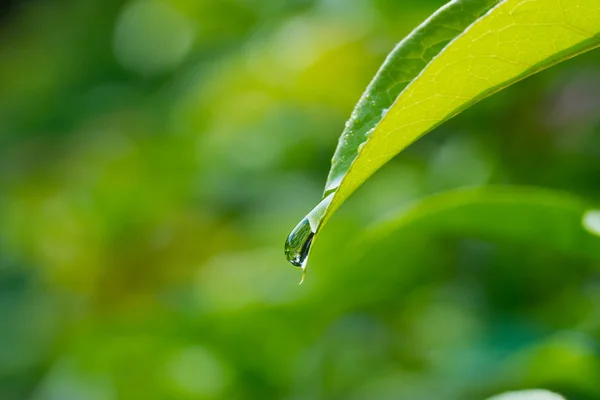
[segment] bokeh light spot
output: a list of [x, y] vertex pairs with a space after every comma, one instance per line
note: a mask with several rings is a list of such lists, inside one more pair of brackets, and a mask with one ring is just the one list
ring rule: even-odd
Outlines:
[[179, 65], [185, 58], [192, 46], [194, 37], [194, 30], [190, 21], [186, 16], [166, 2], [154, 0], [132, 2], [123, 9], [117, 21], [114, 36], [114, 51], [118, 62], [125, 68], [145, 76], [154, 75], [171, 70]]
[[506, 393], [502, 395], [496, 396], [488, 400], [564, 400], [563, 396], [544, 390], [528, 390], [526, 391], [516, 392], [512, 392]]
[[583, 216], [582, 223], [584, 228], [589, 232], [597, 236], [600, 236], [600, 210], [588, 210]]
[[182, 390], [191, 395], [216, 396], [222, 392], [226, 384], [227, 376], [221, 362], [210, 352], [206, 349], [200, 346], [193, 346], [182, 350], [173, 355], [168, 365], [169, 374], [174, 383]]

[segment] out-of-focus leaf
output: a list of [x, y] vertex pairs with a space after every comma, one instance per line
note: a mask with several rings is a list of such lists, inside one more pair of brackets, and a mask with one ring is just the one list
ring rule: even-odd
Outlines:
[[563, 254], [600, 260], [600, 238], [586, 230], [582, 223], [582, 217], [594, 206], [588, 202], [566, 193], [538, 188], [512, 187], [486, 187], [488, 188], [463, 189], [446, 192], [426, 198], [409, 209], [368, 231], [365, 237], [367, 243], [376, 243], [399, 230], [424, 232], [428, 234], [451, 234], [506, 240], [550, 248]]
[[[600, 43], [600, 4], [594, 0], [505, 0], [480, 17], [477, 12], [471, 14], [472, 24], [456, 37], [427, 63], [402, 91], [388, 110], [372, 98], [372, 91], [389, 93], [378, 80], [399, 80], [389, 74], [390, 63], [396, 63], [400, 69], [408, 64], [407, 59], [421, 57], [422, 43], [436, 42], [435, 28], [428, 28], [429, 24], [454, 26], [456, 16], [450, 7], [445, 8], [419, 28], [396, 48], [359, 103], [338, 145], [325, 191], [325, 201], [309, 215], [311, 231], [317, 232], [336, 209], [366, 180], [385, 163], [421, 136], [476, 102], [526, 77], [576, 55], [597, 47]], [[477, 3], [480, 11], [485, 10], [484, 2], [469, 2], [470, 7]], [[369, 129], [360, 129], [361, 120], [370, 120], [365, 126], [375, 126]], [[451, 4], [457, 8], [461, 1]], [[399, 57], [400, 50], [408, 52]], [[406, 83], [400, 79], [400, 87]]]
[[530, 390], [514, 392], [510, 392], [499, 395], [488, 399], [489, 400], [565, 400], [564, 397], [552, 392], [545, 390], [541, 390]]

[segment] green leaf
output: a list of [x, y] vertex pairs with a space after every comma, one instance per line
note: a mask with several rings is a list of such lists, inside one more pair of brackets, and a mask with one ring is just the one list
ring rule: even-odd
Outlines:
[[454, 190], [435, 195], [424, 199], [409, 209], [367, 231], [361, 240], [364, 245], [355, 245], [354, 248], [370, 248], [388, 238], [398, 241], [391, 235], [396, 232], [420, 232], [429, 235], [443, 235], [476, 237], [494, 240], [503, 240], [551, 249], [562, 254], [600, 261], [600, 229], [594, 230], [585, 225], [586, 216], [594, 215], [593, 204], [570, 194], [546, 189], [529, 187], [485, 187], [483, 188]]
[[[339, 141], [325, 189], [324, 200], [306, 218], [293, 231], [289, 238], [297, 237], [298, 230], [311, 228], [310, 242], [314, 242], [316, 235], [335, 210], [364, 182], [378, 169], [418, 138], [473, 104], [534, 73], [600, 45], [600, 3], [596, 0], [505, 0], [500, 2], [481, 0], [477, 1], [455, 1], [441, 9], [397, 46], [390, 55], [357, 105]], [[293, 248], [285, 254], [297, 258], [299, 251]], [[295, 265], [305, 266], [305, 260]]]
[[369, 133], [379, 122], [401, 92], [449, 42], [459, 35], [472, 23], [497, 4], [501, 0], [459, 0], [450, 2], [441, 8], [397, 45], [387, 58], [357, 104], [342, 134], [332, 162], [332, 166], [327, 180], [325, 192], [335, 190], [357, 156], [359, 145], [365, 141]]

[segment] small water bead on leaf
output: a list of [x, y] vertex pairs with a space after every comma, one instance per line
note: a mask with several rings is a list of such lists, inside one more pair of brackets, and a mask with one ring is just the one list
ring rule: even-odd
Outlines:
[[363, 142], [359, 145], [357, 150], [358, 154], [360, 154], [366, 143], [366, 142], [367, 141]]

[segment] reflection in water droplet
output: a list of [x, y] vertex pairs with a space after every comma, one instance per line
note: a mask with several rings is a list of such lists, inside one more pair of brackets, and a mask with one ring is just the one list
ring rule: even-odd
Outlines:
[[285, 254], [288, 261], [295, 266], [304, 268], [310, 249], [310, 248], [315, 232], [313, 232], [308, 217], [306, 217], [295, 227], [288, 237], [285, 244]]
[[595, 235], [600, 236], [600, 210], [590, 210], [583, 214], [582, 223], [583, 227], [590, 233]]

